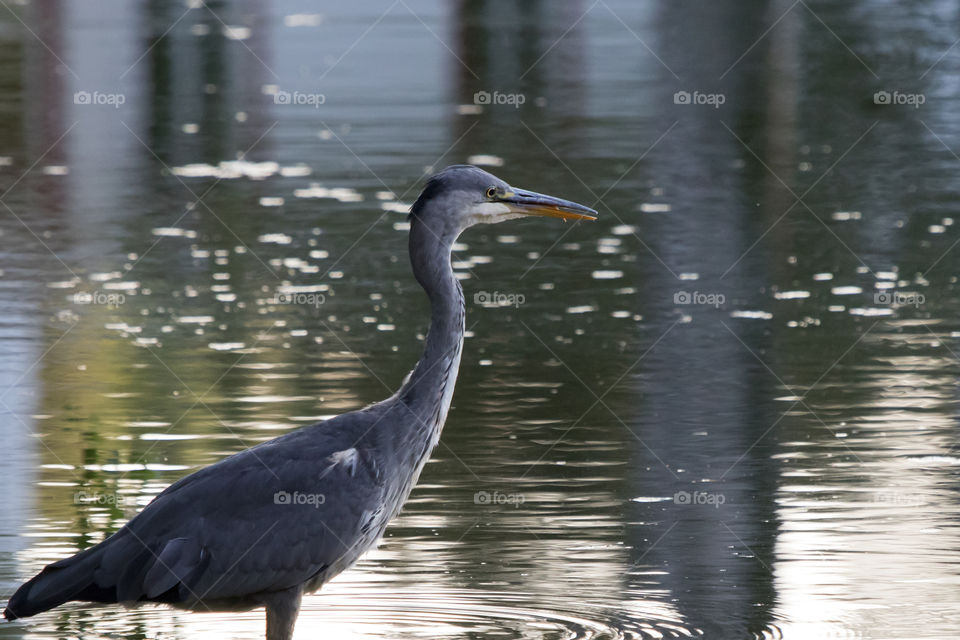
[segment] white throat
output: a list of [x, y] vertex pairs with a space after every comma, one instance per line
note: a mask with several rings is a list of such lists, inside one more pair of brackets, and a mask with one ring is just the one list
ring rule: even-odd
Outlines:
[[470, 224], [484, 223], [485, 224], [493, 224], [517, 218], [525, 217], [524, 214], [516, 212], [506, 204], [497, 202], [482, 202], [474, 206], [470, 211], [468, 217]]

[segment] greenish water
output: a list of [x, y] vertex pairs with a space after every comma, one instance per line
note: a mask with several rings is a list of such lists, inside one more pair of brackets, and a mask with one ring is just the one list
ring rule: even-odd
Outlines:
[[[0, 11], [0, 426], [5, 449], [0, 517], [0, 596], [47, 564], [104, 538], [176, 478], [264, 439], [383, 398], [394, 390], [418, 356], [428, 308], [407, 264], [404, 210], [431, 171], [456, 162], [479, 162], [511, 183], [597, 207], [597, 223], [570, 225], [538, 219], [469, 230], [455, 256], [468, 300], [468, 337], [453, 408], [441, 441], [410, 502], [378, 550], [304, 603], [297, 637], [378, 638], [957, 637], [960, 613], [957, 395], [960, 345], [957, 206], [960, 141], [956, 9], [951, 3], [642, 3], [352, 2], [348, 8], [308, 3], [216, 3], [211, 10], [164, 3], [32, 1]], [[259, 638], [263, 615], [68, 606], [0, 629], [3, 638]]]

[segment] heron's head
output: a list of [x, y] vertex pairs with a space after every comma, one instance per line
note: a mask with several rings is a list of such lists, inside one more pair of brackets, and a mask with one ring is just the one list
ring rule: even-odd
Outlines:
[[411, 218], [426, 224], [438, 235], [456, 235], [472, 225], [483, 223], [494, 223], [525, 216], [548, 216], [565, 220], [596, 219], [597, 211], [570, 201], [514, 187], [489, 173], [472, 165], [453, 165], [432, 176], [411, 209]]

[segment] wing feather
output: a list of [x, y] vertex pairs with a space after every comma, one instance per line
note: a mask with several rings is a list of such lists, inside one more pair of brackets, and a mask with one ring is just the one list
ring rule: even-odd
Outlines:
[[[306, 581], [364, 551], [355, 545], [372, 541], [366, 530], [368, 517], [386, 498], [384, 479], [368, 443], [352, 441], [350, 434], [336, 430], [338, 418], [292, 433], [226, 459], [178, 481], [161, 494], [109, 540], [94, 578], [99, 587], [116, 587], [119, 601], [158, 599], [186, 602], [240, 598], [256, 593], [284, 589]], [[349, 431], [367, 431], [355, 423]], [[341, 416], [358, 418], [363, 413]]]

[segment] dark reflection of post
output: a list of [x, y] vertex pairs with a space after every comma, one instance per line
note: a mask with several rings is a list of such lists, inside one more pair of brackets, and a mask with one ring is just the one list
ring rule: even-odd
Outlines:
[[[570, 29], [590, 6], [585, 2], [553, 3], [535, 2], [513, 3], [479, 1], [461, 2], [453, 15], [456, 53], [464, 64], [452, 60], [450, 67], [455, 75], [452, 83], [458, 104], [474, 105], [477, 92], [487, 92], [492, 102], [499, 95], [520, 95], [523, 102], [518, 106], [508, 103], [479, 105], [483, 111], [477, 115], [455, 115], [450, 139], [455, 140], [467, 132], [460, 146], [473, 152], [494, 154], [503, 158], [513, 181], [530, 183], [535, 176], [543, 179], [544, 157], [550, 158], [550, 166], [563, 170], [543, 144], [569, 163], [585, 151], [579, 143], [581, 130], [575, 123], [583, 117], [586, 106], [586, 82], [584, 25]], [[537, 124], [550, 120], [559, 120], [572, 125], [567, 127], [542, 127]], [[530, 128], [543, 140], [542, 145], [526, 127]]]
[[[651, 259], [644, 268], [644, 295], [651, 309], [664, 309], [680, 291], [723, 295], [726, 301], [720, 310], [703, 305], [675, 306], [675, 316], [658, 319], [654, 311], [648, 333], [651, 343], [682, 315], [690, 315], [690, 322], [678, 324], [643, 362], [639, 416], [632, 426], [644, 444], [637, 443], [630, 485], [634, 495], [668, 500], [633, 505], [632, 519], [656, 525], [627, 528], [635, 564], [645, 569], [666, 571], [658, 580], [667, 589], [687, 624], [704, 630], [707, 636], [739, 637], [768, 628], [775, 599], [771, 556], [776, 538], [775, 503], [777, 463], [770, 459], [770, 440], [752, 447], [777, 418], [777, 382], [721, 322], [751, 345], [763, 345], [765, 321], [730, 319], [728, 311], [766, 285], [770, 275], [761, 269], [742, 269], [720, 278], [768, 224], [767, 212], [783, 212], [783, 194], [765, 195], [759, 209], [746, 205], [741, 188], [727, 182], [738, 161], [749, 154], [727, 127], [776, 167], [793, 164], [793, 78], [782, 69], [793, 55], [794, 28], [784, 25], [720, 80], [725, 71], [783, 11], [772, 2], [771, 19], [740, 3], [669, 3], [659, 15], [655, 33], [668, 34], [650, 45], [676, 71], [678, 81], [664, 68], [659, 86], [676, 86], [674, 90], [724, 95], [723, 107], [678, 103], [665, 91], [660, 130], [678, 122], [651, 162], [651, 183], [667, 188], [664, 196], [674, 209], [670, 215], [644, 217], [644, 235], [654, 252], [677, 272], [698, 272], [698, 281], [679, 280]], [[651, 577], [640, 573], [633, 589], [640, 596]], [[769, 149], [758, 145], [766, 138]]]
[[[776, 417], [758, 398], [772, 397], [774, 379], [758, 367], [734, 336], [723, 330], [719, 313], [701, 313], [696, 323], [677, 326], [640, 365], [643, 375], [642, 399], [633, 417], [622, 416], [656, 455], [632, 438], [626, 439], [636, 446], [631, 467], [636, 472], [625, 481], [631, 496], [672, 496], [678, 490], [723, 493], [727, 503], [715, 510], [711, 506], [675, 505], [673, 503], [631, 503], [630, 521], [640, 521], [645, 524], [627, 526], [628, 562], [653, 569], [667, 568], [665, 574], [647, 572], [637, 580], [628, 579], [628, 599], [660, 599], [665, 589], [687, 625], [716, 631], [763, 629], [769, 622], [769, 607], [774, 602], [769, 564], [775, 529], [771, 523], [774, 474], [765, 469], [768, 458], [762, 448], [746, 456], [733, 481], [692, 485], [684, 481], [720, 477]], [[576, 122], [582, 115], [586, 82], [580, 53], [583, 28], [570, 31], [554, 46], [566, 28], [580, 16], [586, 7], [571, 10], [561, 27], [537, 10], [543, 5], [524, 5], [518, 14], [505, 14], [500, 3], [464, 3], [458, 20], [461, 38], [457, 52], [479, 79], [457, 65], [457, 102], [473, 104], [476, 91], [527, 91], [534, 98], [518, 110], [496, 105], [485, 106], [480, 116], [458, 117], [454, 137], [468, 131], [471, 117], [481, 122], [466, 135], [468, 148], [503, 156], [513, 175], [542, 179], [543, 158], [551, 156], [524, 126], [526, 122], [558, 156], [584, 153], [577, 141], [583, 128]], [[738, 235], [703, 233], [714, 226], [735, 229], [745, 225], [736, 217], [743, 210], [737, 193], [718, 183], [717, 174], [742, 153], [739, 143], [720, 124], [717, 111], [692, 108], [680, 114], [671, 102], [664, 109], [665, 117], [652, 121], [639, 116], [638, 155], [678, 117], [684, 121], [656, 155], [666, 161], [651, 170], [648, 178], [627, 177], [624, 186], [636, 186], [638, 201], [647, 194], [639, 192], [651, 177], [656, 184], [697, 185], [682, 192], [668, 194], [676, 209], [690, 214], [673, 216], [642, 231], [652, 248], [670, 265], [690, 265], [705, 274], [717, 274], [735, 261], [746, 245]], [[730, 14], [707, 6], [666, 9], [655, 32], [674, 34], [653, 45], [668, 60], [687, 60], [683, 76], [702, 92], [714, 85], [723, 68], [715, 68], [736, 57], [765, 27], [753, 17], [753, 11], [729, 6]], [[654, 311], [670, 304], [681, 284], [652, 258], [641, 260], [642, 305], [650, 308], [644, 350], [675, 321]], [[640, 86], [641, 95], [628, 98], [642, 106], [664, 98], [644, 86], [671, 86], [673, 79], [665, 69], [660, 82]], [[755, 101], [741, 100], [730, 109], [734, 122], [757, 108]], [[729, 20], [732, 33], [745, 32], [741, 38], [715, 39], [718, 20]], [[536, 127], [546, 114], [570, 123], [566, 127]], [[761, 555], [760, 561], [739, 555], [750, 555], [724, 523]], [[517, 89], [497, 85], [504, 79], [526, 74]], [[546, 97], [537, 119], [524, 114], [537, 107], [536, 97]], [[757, 82], [756, 73], [735, 75], [745, 86]], [[653, 67], [658, 64], [638, 45], [635, 54]], [[738, 286], [757, 287], [761, 276]], [[607, 100], [625, 101], [627, 96], [609, 95]], [[632, 615], [643, 616], [641, 605]]]
[[[236, 35], [243, 43], [224, 36], [225, 25], [245, 25], [247, 16], [263, 16], [264, 10], [259, 1], [215, 6], [216, 16], [203, 7], [191, 11], [187, 19], [178, 22], [183, 8], [161, 2], [151, 3], [144, 17], [147, 33], [144, 40], [151, 49], [143, 63], [149, 66], [151, 79], [148, 99], [154, 110], [153, 126], [149, 143], [160, 159], [170, 166], [200, 162], [214, 164], [235, 158], [254, 144], [269, 125], [262, 104], [248, 105], [245, 100], [262, 98], [261, 86], [267, 81], [267, 71], [259, 60], [270, 60], [266, 17], [261, 17], [248, 34]], [[197, 124], [198, 135], [185, 136], [182, 127], [186, 124]], [[258, 153], [266, 153], [269, 140], [263, 140], [255, 146]], [[166, 29], [176, 21], [176, 26], [166, 34]], [[236, 116], [241, 110], [246, 116], [241, 120]]]
[[[30, 163], [45, 154], [42, 165], [62, 165], [66, 155], [64, 139], [56, 143], [70, 125], [64, 112], [69, 75], [69, 71], [63, 67], [61, 60], [65, 53], [62, 3], [57, 0], [42, 0], [32, 4], [29, 18], [36, 25], [35, 29], [44, 46], [27, 47], [25, 63], [29, 69], [41, 69], [26, 86], [26, 106], [30, 114], [27, 141]], [[38, 203], [49, 217], [59, 216], [64, 198], [64, 187], [61, 181], [52, 181], [36, 192]], [[40, 166], [33, 169], [39, 172]]]
[[[246, 2], [211, 5], [211, 11], [201, 5], [181, 21], [182, 7], [161, 2], [151, 3], [144, 17], [145, 40], [153, 45], [144, 61], [150, 76], [148, 104], [153, 110], [148, 144], [159, 159], [152, 171], [150, 192], [163, 194], [170, 199], [157, 225], [164, 226], [185, 212], [183, 206], [202, 196], [178, 225], [196, 230], [200, 236], [215, 239], [215, 248], [230, 251], [243, 240], [258, 236], [255, 230], [269, 223], [269, 217], [247, 215], [249, 194], [239, 180], [191, 179], [184, 179], [185, 185], [165, 174], [165, 168], [200, 163], [216, 166], [225, 161], [272, 159], [270, 142], [267, 101], [260, 88], [269, 81], [266, 65], [271, 58], [267, 10], [256, 0]], [[197, 271], [220, 271], [211, 261], [192, 261], [157, 249], [150, 258], [164, 261], [160, 271], [169, 274], [184, 272], [184, 281], [195, 280]], [[243, 283], [260, 274], [263, 266], [255, 260], [231, 260], [229, 268], [231, 282]], [[242, 393], [241, 389], [233, 388], [236, 378], [227, 377], [220, 382], [226, 393]], [[141, 239], [143, 229], [131, 230], [131, 236], [148, 246], [152, 240]], [[196, 125], [196, 135], [185, 135], [184, 126]], [[214, 368], [209, 369], [210, 383], [221, 377]], [[225, 36], [228, 24], [235, 39]], [[249, 34], [242, 32], [250, 24]]]

